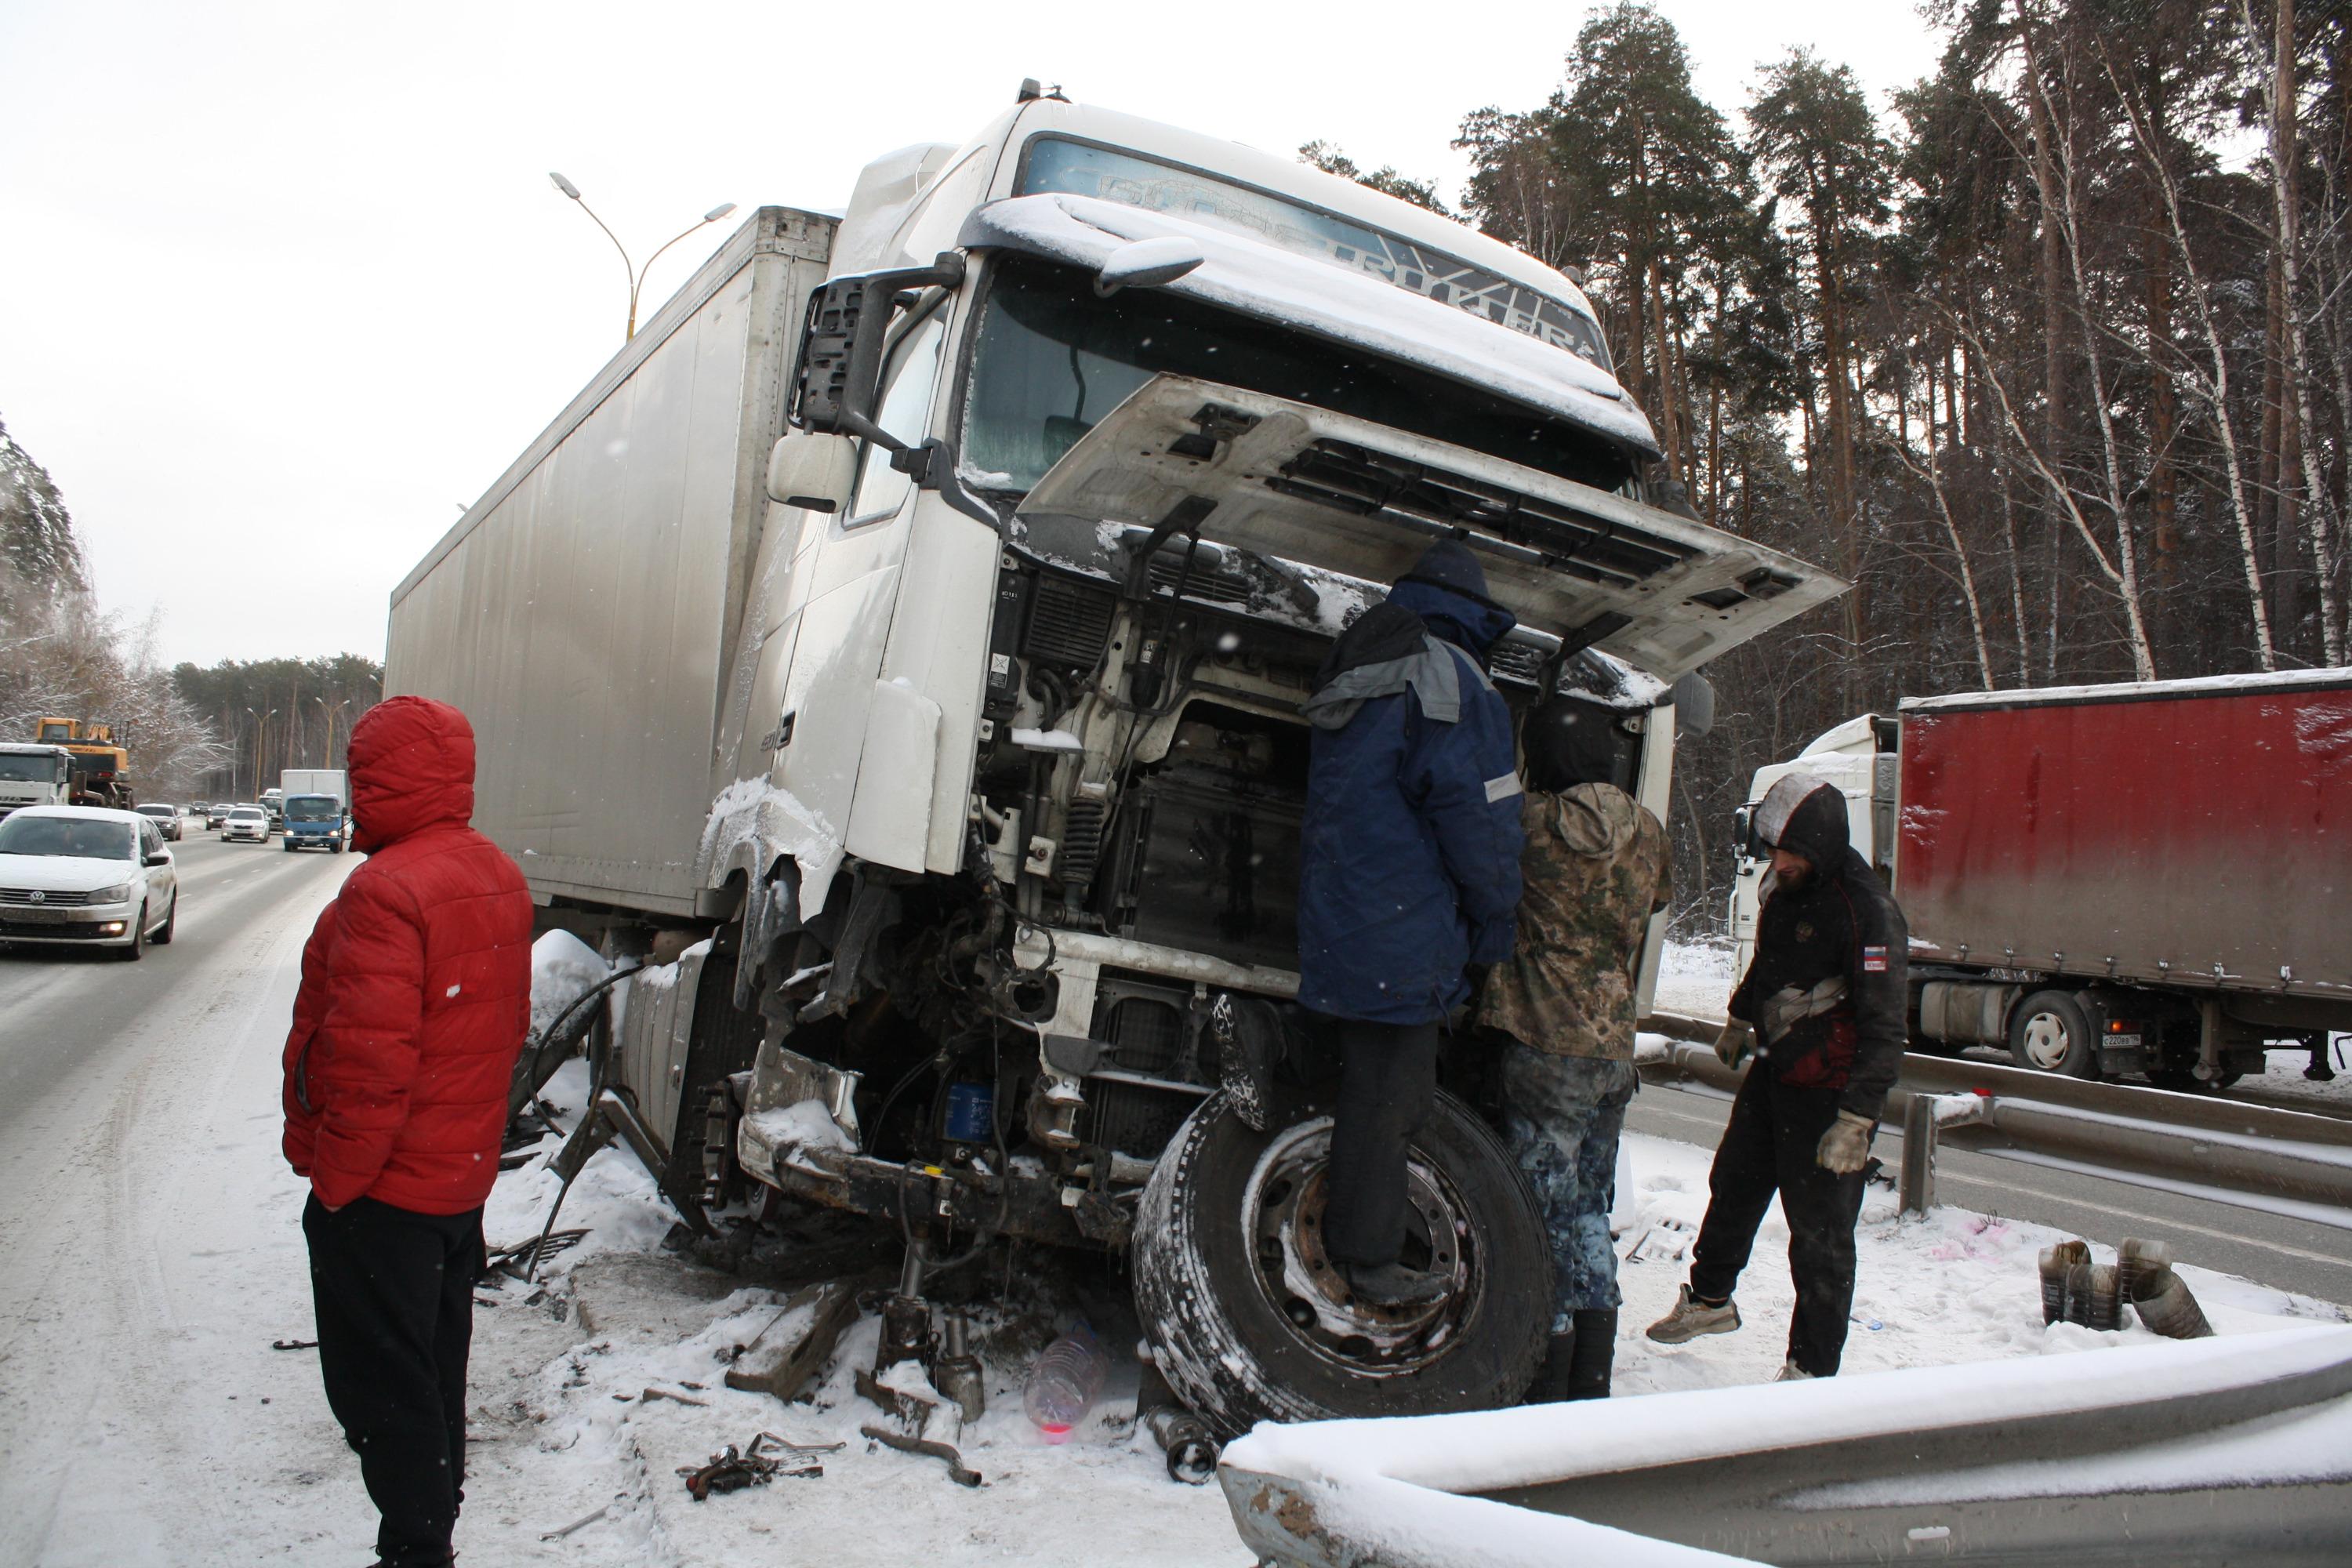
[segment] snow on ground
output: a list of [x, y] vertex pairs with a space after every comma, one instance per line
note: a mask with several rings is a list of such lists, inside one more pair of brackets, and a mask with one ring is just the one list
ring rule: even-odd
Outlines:
[[1729, 942], [1668, 942], [1661, 957], [1653, 1010], [1703, 1019], [1720, 1019], [1738, 977], [1734, 969], [1734, 948]]
[[[883, 1419], [851, 1386], [856, 1369], [872, 1364], [879, 1326], [870, 1314], [850, 1330], [804, 1403], [725, 1389], [726, 1357], [775, 1319], [785, 1292], [751, 1286], [669, 1257], [658, 1245], [672, 1221], [634, 1159], [615, 1147], [592, 1159], [565, 1203], [559, 1227], [590, 1226], [588, 1238], [551, 1264], [544, 1297], [520, 1281], [481, 1294], [475, 1352], [476, 1480], [458, 1543], [475, 1563], [715, 1564], [821, 1551], [828, 1568], [1075, 1560], [1144, 1564], [1247, 1563], [1219, 1490], [1171, 1484], [1151, 1437], [1130, 1425], [1136, 1366], [1121, 1354], [1101, 1405], [1066, 1447], [1045, 1447], [1022, 1414], [1021, 1380], [1043, 1337], [1003, 1313], [980, 1313], [990, 1405], [958, 1444], [988, 1485], [976, 1491], [951, 1485], [940, 1463], [870, 1446], [857, 1427]], [[1860, 1277], [1845, 1368], [1851, 1373], [2005, 1359], [2156, 1342], [2137, 1324], [2110, 1334], [2041, 1323], [2036, 1255], [2061, 1232], [1948, 1207], [1923, 1222], [1896, 1223], [1892, 1191], [1874, 1186], [1860, 1230]], [[1780, 1370], [1792, 1295], [1785, 1266], [1787, 1231], [1777, 1205], [1767, 1216], [1738, 1297], [1745, 1330], [1674, 1348], [1651, 1344], [1640, 1330], [1671, 1308], [1705, 1205], [1708, 1150], [1630, 1134], [1631, 1224], [1619, 1240], [1624, 1302], [1615, 1384], [1620, 1395], [1764, 1383]], [[795, 1442], [847, 1444], [820, 1458], [824, 1472], [692, 1503], [675, 1472], [765, 1430]], [[2179, 1267], [2220, 1333], [2254, 1332], [2288, 1320], [2342, 1321], [2339, 1308], [2200, 1269], [2183, 1258]], [[492, 1244], [521, 1241], [543, 1226], [556, 1178], [534, 1163], [503, 1176], [485, 1218]], [[576, 1061], [548, 1089], [567, 1125], [584, 1095]], [[335, 1455], [320, 1456], [334, 1483], [356, 1492], [356, 1476]], [[558, 1542], [538, 1537], [603, 1508], [608, 1511]], [[2116, 1237], [2095, 1237], [2095, 1255], [2111, 1262]], [[653, 1386], [704, 1403], [644, 1397]]]

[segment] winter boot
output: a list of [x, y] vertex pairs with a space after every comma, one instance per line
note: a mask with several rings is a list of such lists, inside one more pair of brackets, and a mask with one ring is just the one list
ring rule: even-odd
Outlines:
[[1377, 1266], [1342, 1263], [1339, 1267], [1352, 1296], [1374, 1307], [1391, 1310], [1428, 1306], [1443, 1300], [1451, 1291], [1450, 1280], [1435, 1273], [1411, 1268], [1397, 1261]]
[[[1562, 1397], [1574, 1400], [1610, 1398], [1614, 1342], [1619, 1324], [1619, 1311], [1612, 1310], [1578, 1311], [1573, 1314], [1568, 1389]], [[1556, 1336], [1553, 1348], [1559, 1348]]]
[[1783, 1366], [1773, 1381], [1780, 1382], [1805, 1381], [1813, 1380], [1814, 1375], [1803, 1370], [1791, 1356], [1785, 1359]]
[[1686, 1283], [1679, 1288], [1678, 1304], [1667, 1316], [1650, 1325], [1646, 1331], [1647, 1338], [1661, 1343], [1679, 1344], [1702, 1335], [1732, 1332], [1742, 1325], [1735, 1302], [1729, 1297], [1719, 1302], [1706, 1302], [1695, 1296]]
[[1553, 1333], [1550, 1337], [1536, 1376], [1521, 1403], [1528, 1405], [1558, 1403], [1572, 1398], [1575, 1355], [1578, 1341], [1578, 1331], [1572, 1327], [1569, 1331]]

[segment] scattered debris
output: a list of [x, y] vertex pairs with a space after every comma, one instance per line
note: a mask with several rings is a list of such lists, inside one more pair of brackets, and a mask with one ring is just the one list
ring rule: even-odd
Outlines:
[[[757, 1434], [743, 1450], [730, 1443], [702, 1467], [680, 1467], [677, 1473], [685, 1479], [687, 1489], [695, 1502], [706, 1501], [713, 1493], [725, 1493], [768, 1483], [780, 1475], [795, 1479], [816, 1479], [824, 1476], [823, 1465], [810, 1456], [841, 1450], [845, 1443], [799, 1444], [765, 1430]], [[772, 1453], [770, 1449], [782, 1450], [783, 1457]]]
[[2116, 1265], [2091, 1265], [2088, 1244], [2076, 1238], [2042, 1248], [2039, 1262], [2045, 1324], [2064, 1321], [2101, 1331], [2121, 1328], [2123, 1305], [2132, 1304], [2142, 1325], [2163, 1337], [2186, 1339], [2210, 1336], [2213, 1331], [2187, 1285], [2172, 1269], [2170, 1249], [2166, 1243], [2126, 1237], [2119, 1247]]
[[543, 1542], [564, 1539], [588, 1525], [606, 1518], [613, 1504], [607, 1503], [567, 1525], [551, 1531], [541, 1532], [539, 1539]]
[[[647, 1385], [638, 1397], [640, 1403], [667, 1400], [685, 1405], [696, 1407], [709, 1407], [709, 1401], [657, 1385]], [[618, 1396], [625, 1399], [625, 1395]]]
[[1643, 1232], [1622, 1256], [1625, 1262], [1636, 1265], [1650, 1261], [1667, 1262], [1680, 1261], [1686, 1256], [1696, 1237], [1696, 1226], [1681, 1220], [1670, 1217], [1660, 1219]]
[[519, 1279], [529, 1279], [530, 1270], [551, 1257], [578, 1245], [589, 1233], [587, 1227], [554, 1231], [508, 1247], [490, 1249], [478, 1282], [492, 1284], [494, 1276], [501, 1274]]
[[737, 1390], [767, 1393], [790, 1403], [830, 1357], [841, 1334], [857, 1318], [856, 1286], [851, 1281], [827, 1281], [795, 1291], [759, 1336], [740, 1350], [724, 1377], [727, 1387]]
[[271, 1348], [276, 1351], [285, 1352], [316, 1348], [320, 1342], [316, 1340], [294, 1339], [282, 1339], [272, 1342]]
[[976, 1489], [985, 1484], [980, 1473], [965, 1466], [958, 1450], [949, 1444], [902, 1435], [873, 1424], [865, 1424], [859, 1428], [861, 1436], [896, 1450], [912, 1455], [940, 1458], [946, 1463], [950, 1479], [961, 1486]]

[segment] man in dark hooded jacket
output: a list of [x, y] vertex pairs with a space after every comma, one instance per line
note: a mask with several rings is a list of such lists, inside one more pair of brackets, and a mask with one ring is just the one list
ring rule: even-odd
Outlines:
[[1871, 1138], [1906, 1046], [1907, 924], [1882, 880], [1850, 844], [1846, 801], [1835, 785], [1796, 773], [1776, 782], [1756, 810], [1753, 832], [1773, 855], [1760, 891], [1754, 955], [1732, 998], [1717, 1053], [1732, 1067], [1752, 1048], [1758, 1058], [1741, 1086], [1711, 1171], [1709, 1205], [1695, 1250], [1693, 1269], [1674, 1311], [1647, 1330], [1651, 1339], [1670, 1344], [1741, 1326], [1731, 1294], [1776, 1189], [1790, 1229], [1790, 1263], [1797, 1297], [1781, 1379], [1833, 1376], [1840, 1367], [1855, 1276], [1854, 1235]]
[[1451, 1281], [1407, 1263], [1406, 1148], [1433, 1103], [1441, 1022], [1469, 998], [1465, 965], [1495, 963], [1510, 954], [1522, 841], [1510, 714], [1484, 668], [1487, 653], [1516, 620], [1487, 595], [1484, 572], [1466, 546], [1450, 540], [1432, 545], [1381, 604], [1366, 612], [1339, 640], [1304, 710], [1313, 729], [1298, 906], [1302, 1005], [1333, 1021], [1343, 1060], [1323, 1223], [1324, 1247], [1359, 1297], [1382, 1307], [1425, 1303], [1444, 1296]]

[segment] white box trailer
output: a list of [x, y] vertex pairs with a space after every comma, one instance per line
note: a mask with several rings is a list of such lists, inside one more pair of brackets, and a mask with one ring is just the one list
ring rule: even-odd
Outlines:
[[[1532, 1196], [1477, 1111], [1446, 1096], [1417, 1145], [1420, 1216], [1459, 1288], [1426, 1312], [1385, 1315], [1351, 1300], [1314, 1240], [1328, 1116], [1320, 1026], [1297, 1006], [1295, 896], [1309, 740], [1299, 709], [1336, 636], [1439, 537], [1465, 541], [1520, 625], [1494, 653], [1494, 679], [1515, 707], [1547, 690], [1603, 709], [1623, 741], [1621, 779], [1665, 816], [1679, 690], [1707, 658], [1839, 593], [1834, 577], [1699, 523], [1659, 483], [1654, 437], [1612, 373], [1598, 317], [1576, 283], [1486, 237], [1342, 179], [1214, 139], [1031, 93], [967, 143], [908, 148], [868, 164], [840, 219], [762, 208], [586, 389], [398, 589], [385, 688], [457, 701], [482, 739], [477, 823], [521, 863], [544, 912], [640, 974], [562, 1171], [620, 1135], [694, 1225], [756, 1184], [904, 1227], [913, 1270], [1003, 1237], [1133, 1250], [1139, 1303], [1168, 1381], [1213, 1424], [1463, 1407], [1515, 1399], [1540, 1347], [1551, 1272]], [[1256, 1128], [1218, 1089], [1238, 1072], [1276, 1112]], [[561, 1056], [562, 1041], [527, 1058], [518, 1104]]]
[[491, 487], [393, 594], [385, 694], [425, 693], [456, 703], [473, 720], [478, 739], [477, 826], [520, 858], [536, 898], [677, 918], [725, 914], [725, 896], [698, 874], [698, 853], [713, 796], [735, 778], [719, 734], [730, 710], [727, 682], [747, 600], [747, 583], [770, 504], [762, 488], [770, 449], [783, 429], [784, 385], [810, 294], [824, 279], [835, 219], [766, 206], [741, 226]]

